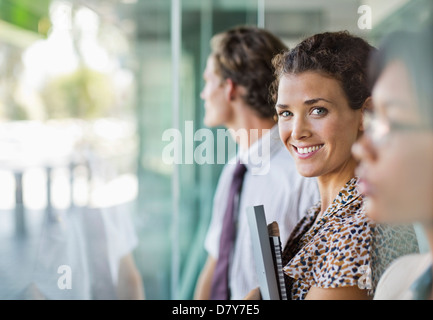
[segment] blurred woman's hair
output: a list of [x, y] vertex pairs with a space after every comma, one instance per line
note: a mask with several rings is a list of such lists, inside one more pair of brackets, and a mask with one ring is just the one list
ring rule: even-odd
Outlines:
[[243, 99], [261, 118], [271, 118], [275, 115], [275, 110], [272, 102], [269, 97], [269, 88], [273, 80], [272, 58], [277, 54], [287, 49], [286, 45], [274, 35], [263, 29], [252, 26], [238, 26], [216, 35], [211, 40], [211, 55], [214, 59], [215, 65], [215, 71], [223, 80], [230, 79], [236, 84], [242, 86], [246, 89], [246, 93]]
[[372, 55], [369, 68], [369, 79], [371, 87], [373, 87], [378, 78], [390, 62], [395, 61], [401, 61], [405, 66], [410, 78], [410, 82], [414, 90], [419, 108], [421, 113], [433, 129], [433, 27], [429, 26], [419, 32], [411, 31], [396, 31], [388, 35], [382, 41], [378, 51]]
[[346, 31], [341, 31], [337, 32], [328, 32], [314, 35], [304, 40], [291, 50], [278, 55], [273, 59], [273, 63], [275, 70], [275, 80], [271, 88], [271, 94], [275, 104], [277, 100], [278, 86], [280, 78], [285, 75], [296, 74], [312, 71], [338, 80], [348, 100], [349, 106], [353, 109], [360, 109], [363, 105], [365, 101], [371, 94], [368, 78], [368, 60], [371, 54], [376, 49], [361, 38], [353, 35]]

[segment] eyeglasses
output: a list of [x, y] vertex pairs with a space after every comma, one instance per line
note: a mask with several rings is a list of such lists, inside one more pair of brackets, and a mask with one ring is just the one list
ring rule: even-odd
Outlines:
[[365, 132], [372, 140], [376, 144], [384, 144], [389, 138], [393, 133], [416, 132], [429, 131], [433, 130], [432, 126], [425, 123], [411, 123], [393, 122], [387, 119], [383, 116], [378, 116], [375, 112], [367, 109], [364, 113], [364, 117], [363, 124]]
[[377, 116], [374, 112], [370, 110], [365, 110], [363, 118], [363, 123], [365, 134], [369, 136], [375, 144], [383, 142], [384, 138], [389, 134], [390, 130], [390, 124], [384, 119]]

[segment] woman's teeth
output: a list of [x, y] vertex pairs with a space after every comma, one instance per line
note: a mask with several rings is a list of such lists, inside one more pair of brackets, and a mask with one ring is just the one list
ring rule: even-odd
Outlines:
[[313, 152], [318, 150], [324, 146], [322, 145], [317, 145], [317, 146], [301, 148], [297, 148], [297, 152], [300, 154], [305, 154]]

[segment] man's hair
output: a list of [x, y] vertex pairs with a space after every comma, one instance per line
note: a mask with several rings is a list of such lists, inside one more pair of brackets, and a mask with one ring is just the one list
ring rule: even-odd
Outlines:
[[215, 63], [215, 72], [225, 80], [230, 79], [236, 84], [246, 88], [246, 93], [243, 98], [246, 104], [250, 106], [257, 114], [260, 118], [271, 118], [275, 115], [274, 107], [269, 94], [269, 88], [273, 81], [273, 75], [272, 58], [277, 54], [288, 49], [281, 40], [266, 30], [251, 26], [239, 26], [215, 35], [211, 40], [212, 57]]
[[375, 49], [371, 46], [363, 39], [352, 35], [345, 31], [338, 32], [327, 32], [315, 35], [305, 39], [293, 49], [277, 55], [273, 60], [273, 64], [275, 68], [275, 80], [272, 86], [271, 93], [275, 104], [277, 100], [278, 84], [281, 77], [288, 74], [298, 74], [310, 71], [316, 72], [335, 79], [339, 81], [348, 100], [349, 106], [353, 109], [357, 109], [361, 108], [365, 101], [371, 94], [368, 78], [368, 61], [371, 54]]

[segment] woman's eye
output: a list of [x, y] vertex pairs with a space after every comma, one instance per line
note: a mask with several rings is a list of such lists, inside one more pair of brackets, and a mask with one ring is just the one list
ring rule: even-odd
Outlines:
[[289, 117], [293, 115], [291, 112], [286, 110], [287, 111], [281, 111], [279, 114], [279, 116], [284, 118]]
[[327, 109], [320, 107], [318, 108], [314, 108], [311, 114], [316, 115], [323, 115], [327, 114]]

